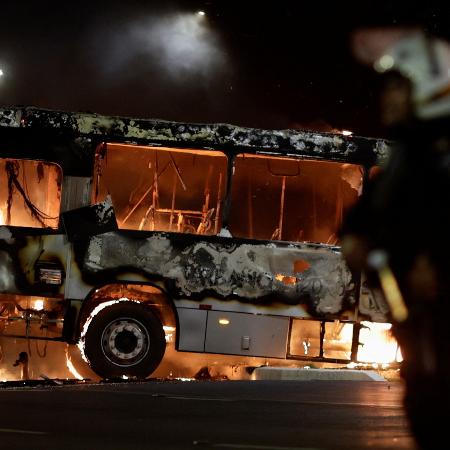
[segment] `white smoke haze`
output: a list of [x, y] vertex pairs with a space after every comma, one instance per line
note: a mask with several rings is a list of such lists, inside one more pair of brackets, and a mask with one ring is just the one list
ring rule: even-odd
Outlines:
[[148, 73], [150, 83], [153, 76], [171, 77], [176, 82], [181, 83], [187, 78], [200, 77], [204, 80], [212, 79], [228, 68], [227, 58], [222, 46], [218, 35], [209, 27], [207, 18], [194, 13], [166, 13], [151, 18], [131, 20], [124, 25], [112, 24], [108, 27], [104, 26], [96, 27], [90, 43], [94, 59], [101, 73], [108, 78], [112, 79], [133, 77], [137, 75], [141, 77]]

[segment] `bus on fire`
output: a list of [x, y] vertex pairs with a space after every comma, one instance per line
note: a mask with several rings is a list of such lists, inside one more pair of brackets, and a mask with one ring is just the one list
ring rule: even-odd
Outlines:
[[165, 329], [175, 330], [177, 351], [301, 360], [340, 362], [357, 361], [362, 321], [386, 322], [388, 308], [382, 300], [366, 288], [360, 274], [350, 273], [341, 256], [337, 233], [347, 210], [355, 203], [371, 170], [385, 159], [389, 146], [382, 140], [296, 130], [260, 130], [221, 124], [191, 124], [25, 108], [0, 109], [0, 334], [17, 338], [56, 340], [79, 345], [86, 361], [100, 377], [147, 377], [159, 366], [166, 348]]

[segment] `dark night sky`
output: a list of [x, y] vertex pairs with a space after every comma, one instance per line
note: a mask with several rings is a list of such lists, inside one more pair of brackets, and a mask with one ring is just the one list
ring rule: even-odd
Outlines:
[[[0, 81], [0, 105], [28, 105], [74, 111], [91, 111], [99, 113], [192, 122], [223, 122], [246, 126], [270, 128], [309, 128], [325, 130], [329, 127], [351, 129], [362, 135], [383, 135], [377, 121], [377, 77], [367, 68], [359, 65], [350, 54], [349, 37], [351, 30], [364, 25], [422, 25], [431, 33], [448, 36], [450, 12], [446, 2], [428, 1], [418, 7], [409, 2], [390, 1], [331, 2], [307, 1], [190, 1], [184, 2], [164, 1], [55, 2], [57, 1], [2, 2], [0, 21], [0, 68], [5, 72]], [[205, 10], [205, 18], [194, 15], [197, 10]]]

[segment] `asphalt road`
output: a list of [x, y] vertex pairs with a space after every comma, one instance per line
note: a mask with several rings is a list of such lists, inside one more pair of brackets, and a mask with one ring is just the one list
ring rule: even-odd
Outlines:
[[401, 382], [325, 381], [149, 381], [144, 383], [97, 384], [66, 386], [0, 389], [0, 448], [8, 449], [47, 450], [103, 450], [184, 449], [201, 450], [216, 449], [289, 450], [416, 449], [401, 404], [403, 386]]

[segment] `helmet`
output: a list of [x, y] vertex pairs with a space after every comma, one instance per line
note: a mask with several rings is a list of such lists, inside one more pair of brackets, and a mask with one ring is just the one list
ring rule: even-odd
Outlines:
[[384, 28], [375, 28], [356, 31], [353, 36], [353, 51], [357, 59], [363, 63], [371, 65], [378, 73], [385, 73], [391, 71], [396, 71], [411, 82], [412, 90], [412, 104], [415, 115], [421, 119], [429, 119], [450, 115], [450, 43], [443, 39], [428, 35], [420, 29]]

